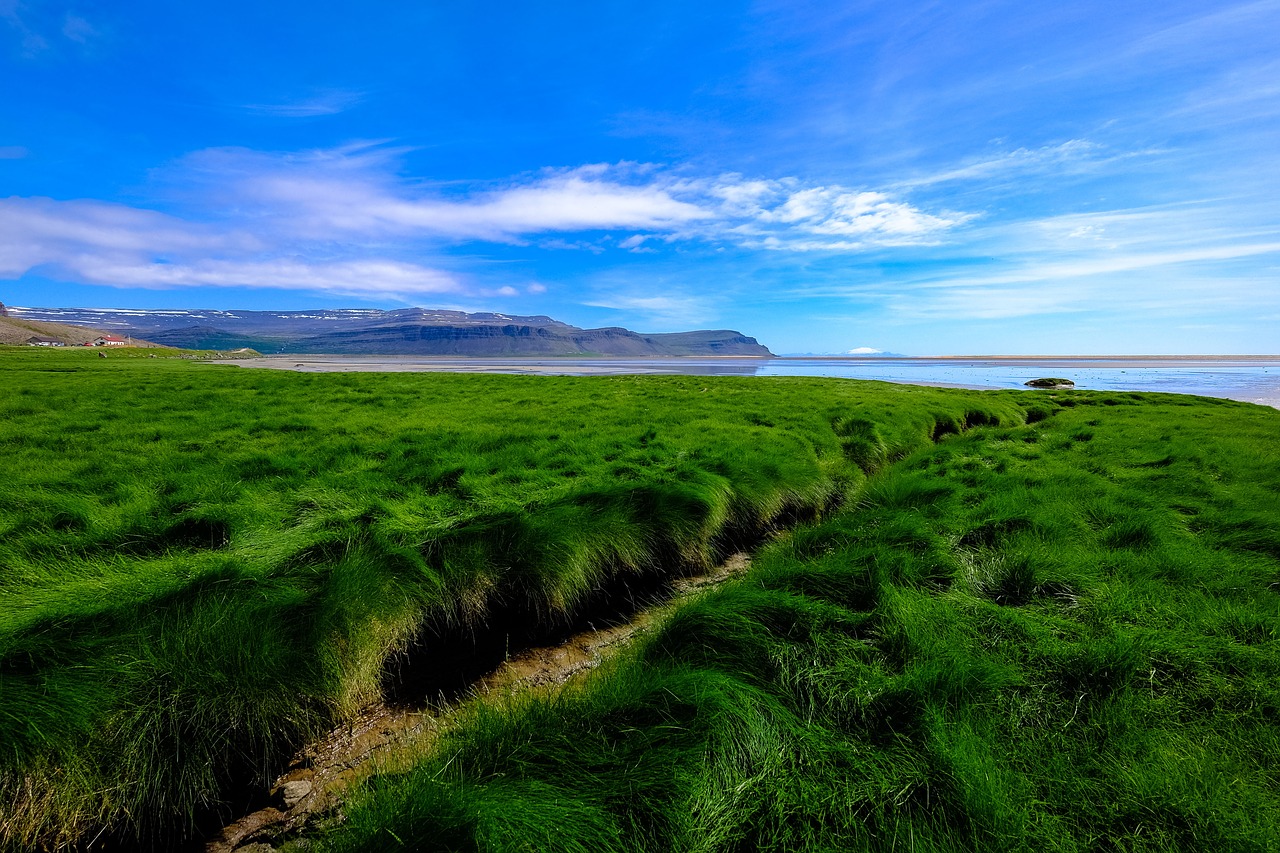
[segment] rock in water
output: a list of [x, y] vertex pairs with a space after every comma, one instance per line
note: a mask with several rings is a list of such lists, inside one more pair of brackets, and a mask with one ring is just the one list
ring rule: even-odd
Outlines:
[[1072, 380], [1063, 378], [1038, 378], [1023, 383], [1027, 386], [1037, 388], [1074, 388], [1074, 383]]

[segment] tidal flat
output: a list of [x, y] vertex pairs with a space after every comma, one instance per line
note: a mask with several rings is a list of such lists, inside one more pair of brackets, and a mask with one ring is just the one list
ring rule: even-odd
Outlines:
[[1149, 391], [1220, 397], [1280, 408], [1280, 356], [1048, 356], [1014, 357], [1002, 356], [927, 358], [923, 357], [810, 357], [554, 358], [463, 358], [408, 356], [309, 356], [271, 356], [255, 359], [228, 359], [218, 362], [241, 366], [309, 372], [417, 372], [500, 373], [520, 375], [621, 375], [800, 376], [873, 380], [907, 384], [976, 389], [1014, 389], [1037, 377], [1067, 372], [1080, 389], [1119, 391]]
[[[1199, 396], [1097, 391], [976, 391], [825, 378], [621, 375], [582, 377], [230, 370], [178, 359], [0, 352], [0, 439], [6, 486], [0, 496], [0, 838], [3, 849], [175, 849], [268, 802], [272, 784], [294, 754], [378, 702], [426, 708], [446, 685], [464, 704], [406, 760], [355, 783], [342, 805], [282, 834], [245, 839], [282, 849], [531, 850], [1272, 850], [1280, 833], [1280, 441], [1280, 411]], [[754, 552], [747, 570], [682, 601], [602, 665], [553, 688], [466, 701], [468, 654], [547, 636], [648, 595], [660, 581], [699, 572], [742, 549]]]

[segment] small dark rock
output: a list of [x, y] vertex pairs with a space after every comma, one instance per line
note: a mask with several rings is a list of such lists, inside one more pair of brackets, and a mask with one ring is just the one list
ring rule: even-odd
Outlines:
[[1063, 378], [1038, 378], [1023, 383], [1027, 386], [1037, 388], [1071, 388], [1075, 386], [1072, 380]]

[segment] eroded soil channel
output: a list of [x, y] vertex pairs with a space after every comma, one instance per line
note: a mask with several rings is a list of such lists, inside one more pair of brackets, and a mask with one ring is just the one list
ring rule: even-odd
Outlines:
[[738, 551], [710, 570], [694, 575], [619, 578], [594, 601], [590, 611], [567, 625], [547, 627], [513, 613], [493, 613], [489, 624], [504, 628], [475, 634], [427, 634], [389, 664], [383, 684], [384, 700], [367, 708], [295, 754], [287, 768], [258, 803], [263, 806], [228, 825], [203, 845], [206, 853], [271, 850], [271, 840], [302, 826], [308, 819], [339, 806], [347, 787], [378, 769], [394, 768], [408, 760], [410, 741], [418, 752], [448, 726], [448, 717], [468, 698], [556, 686], [596, 666], [647, 628], [674, 603], [747, 570], [750, 557]]

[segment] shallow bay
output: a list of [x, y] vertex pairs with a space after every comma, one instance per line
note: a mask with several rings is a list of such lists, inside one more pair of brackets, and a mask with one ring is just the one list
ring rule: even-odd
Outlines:
[[1280, 408], [1280, 356], [1149, 357], [1145, 356], [878, 358], [804, 357], [754, 358], [544, 358], [536, 359], [337, 355], [333, 356], [281, 356], [230, 361], [241, 366], [324, 372], [348, 371], [498, 373], [538, 375], [606, 375], [649, 374], [834, 377], [980, 389], [1021, 388], [1026, 381], [1042, 376], [1061, 376], [1072, 379], [1078, 389], [1180, 393], [1239, 400]]

